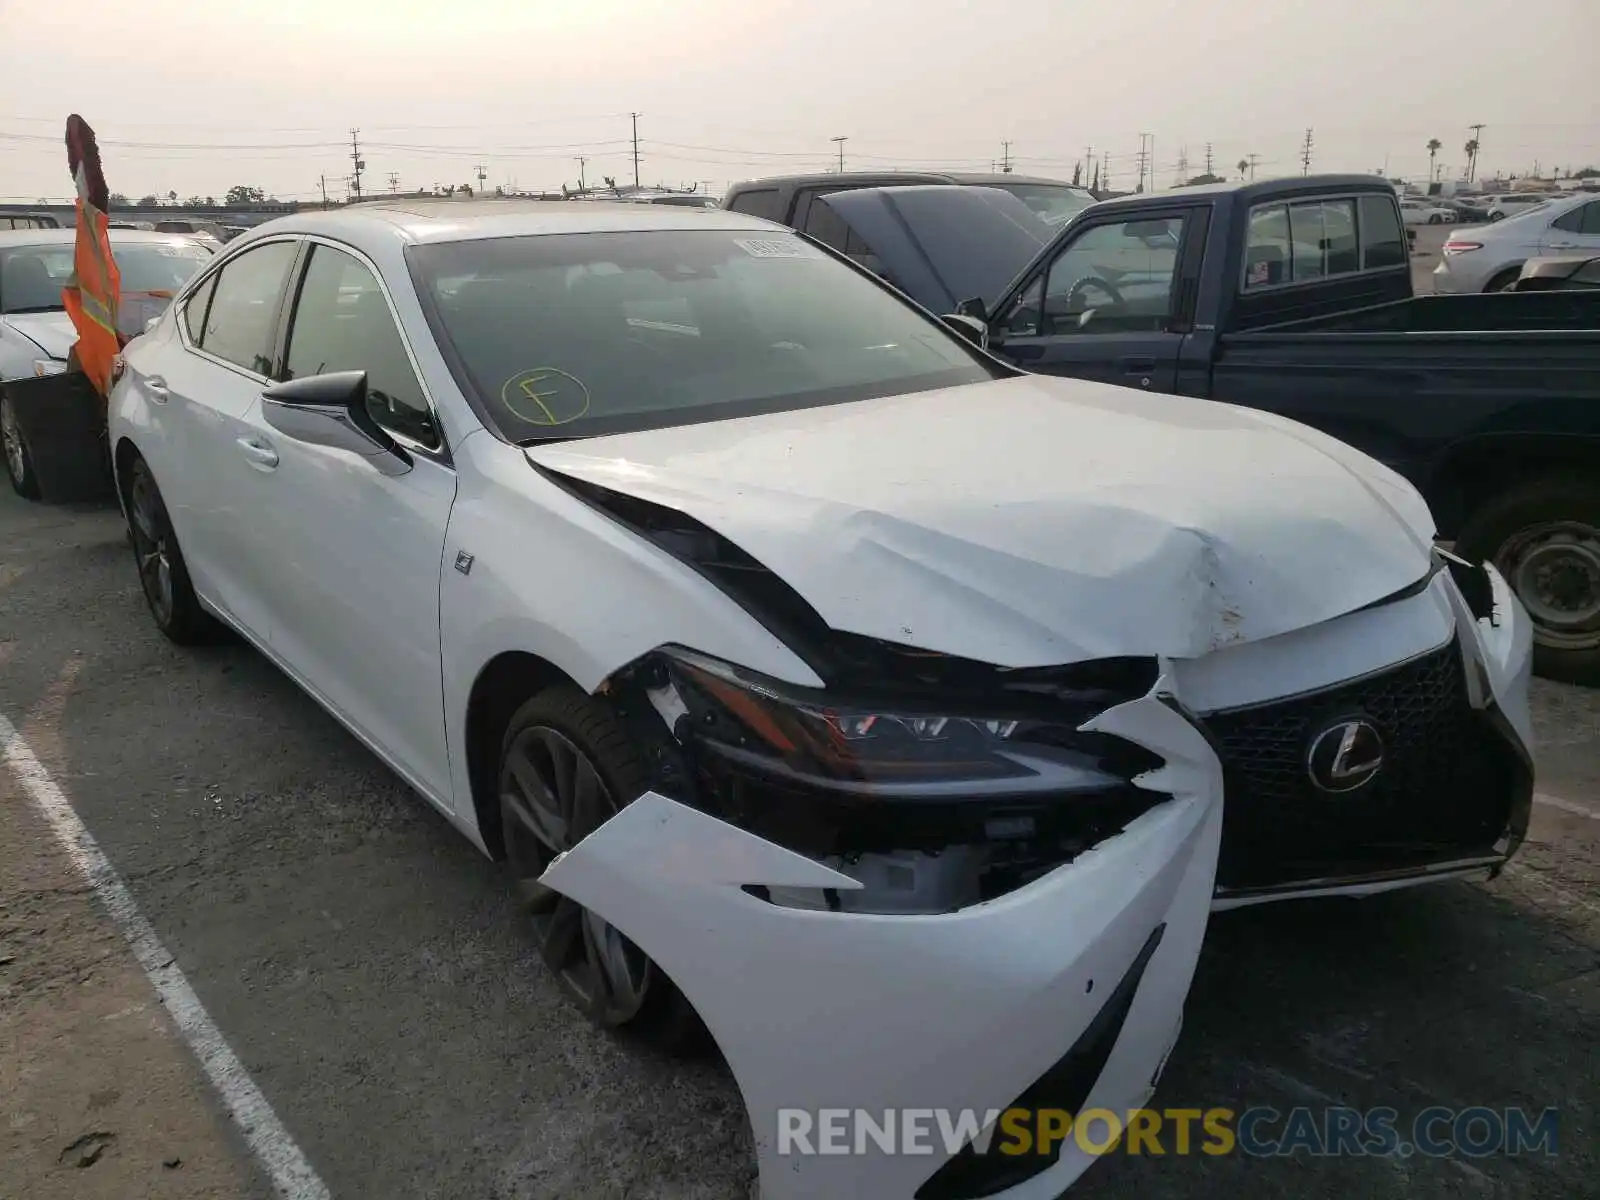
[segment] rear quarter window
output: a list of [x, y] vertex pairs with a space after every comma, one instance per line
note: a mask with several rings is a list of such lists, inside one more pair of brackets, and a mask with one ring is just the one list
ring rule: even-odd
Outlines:
[[781, 198], [779, 190], [775, 188], [757, 188], [738, 192], [727, 205], [730, 210], [761, 218], [782, 222], [783, 216]]

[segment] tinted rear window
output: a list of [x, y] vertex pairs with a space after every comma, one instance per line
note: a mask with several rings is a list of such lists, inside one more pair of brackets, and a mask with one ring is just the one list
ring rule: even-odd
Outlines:
[[744, 190], [733, 197], [727, 207], [731, 210], [762, 218], [781, 222], [785, 216], [778, 189], [773, 188]]

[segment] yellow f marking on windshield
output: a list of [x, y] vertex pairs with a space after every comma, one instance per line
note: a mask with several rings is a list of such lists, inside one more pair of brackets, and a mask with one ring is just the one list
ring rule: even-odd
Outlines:
[[545, 426], [561, 425], [579, 419], [588, 412], [591, 402], [589, 391], [582, 381], [566, 372], [554, 368], [542, 367], [521, 372], [506, 381], [501, 390], [501, 400], [514, 415], [531, 424]]

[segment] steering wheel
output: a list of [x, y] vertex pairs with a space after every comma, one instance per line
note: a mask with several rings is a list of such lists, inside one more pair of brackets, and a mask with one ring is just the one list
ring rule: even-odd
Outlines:
[[1097, 289], [1106, 295], [1112, 304], [1121, 305], [1125, 302], [1122, 293], [1112, 284], [1099, 276], [1085, 276], [1076, 280], [1067, 291], [1065, 301], [1068, 311], [1072, 310], [1075, 301], [1081, 301], [1088, 290]]

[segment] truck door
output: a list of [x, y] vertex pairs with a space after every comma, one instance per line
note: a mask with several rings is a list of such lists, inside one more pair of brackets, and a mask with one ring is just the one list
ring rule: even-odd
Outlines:
[[1033, 277], [1002, 305], [992, 325], [991, 349], [1028, 371], [1091, 379], [1161, 392], [1175, 391], [1178, 354], [1191, 325], [1208, 210], [1190, 207], [1115, 214], [1083, 223]]

